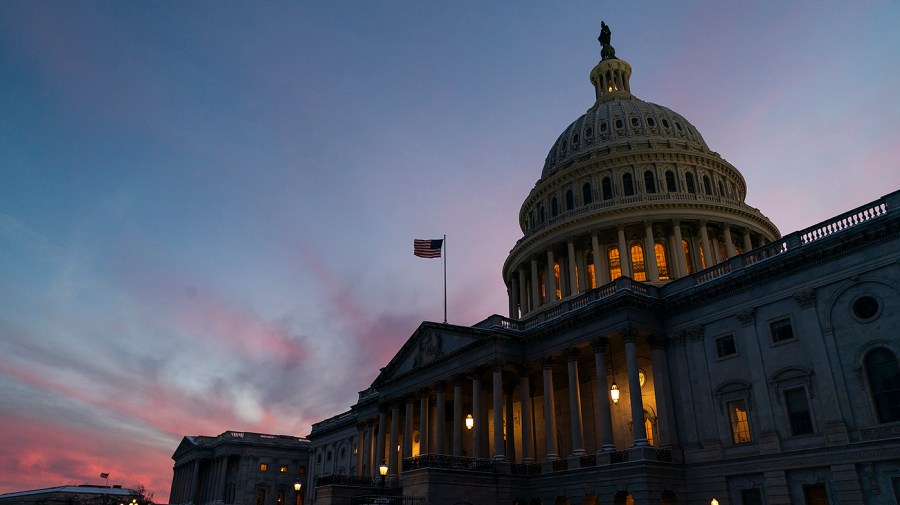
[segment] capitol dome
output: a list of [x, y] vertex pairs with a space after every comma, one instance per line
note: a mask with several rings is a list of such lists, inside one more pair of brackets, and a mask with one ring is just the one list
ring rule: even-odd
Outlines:
[[511, 317], [519, 317], [596, 288], [623, 276], [647, 283], [659, 284], [695, 273], [781, 237], [777, 227], [757, 209], [745, 204], [746, 184], [741, 172], [708, 147], [700, 132], [685, 117], [663, 106], [638, 99], [630, 90], [631, 65], [615, 56], [607, 29], [599, 63], [589, 73], [595, 92], [595, 103], [561, 133], [548, 152], [541, 175], [520, 209], [519, 220], [523, 235], [510, 252], [502, 271], [509, 293]]

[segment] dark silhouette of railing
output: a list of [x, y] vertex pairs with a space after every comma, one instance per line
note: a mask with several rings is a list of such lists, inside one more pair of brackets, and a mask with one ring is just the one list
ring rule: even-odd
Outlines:
[[315, 481], [315, 486], [336, 485], [358, 486], [365, 487], [371, 487], [377, 484], [374, 480], [369, 477], [361, 476], [330, 474], [318, 476]]
[[402, 467], [403, 471], [413, 470], [427, 468], [434, 468], [475, 471], [478, 472], [496, 472], [496, 462], [489, 459], [474, 458], [437, 454], [425, 454], [404, 459]]

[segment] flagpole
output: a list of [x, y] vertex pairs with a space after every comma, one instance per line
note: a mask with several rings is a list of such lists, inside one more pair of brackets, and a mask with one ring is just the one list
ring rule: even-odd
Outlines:
[[447, 245], [446, 234], [444, 234], [443, 243], [444, 254], [442, 255], [443, 259], [443, 274], [444, 308], [444, 324], [448, 323], [447, 322], [447, 300], [446, 277], [446, 259]]

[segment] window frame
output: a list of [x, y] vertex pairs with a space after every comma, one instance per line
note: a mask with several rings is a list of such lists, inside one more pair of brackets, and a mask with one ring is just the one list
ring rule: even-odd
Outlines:
[[[716, 355], [716, 360], [720, 361], [734, 358], [740, 355], [735, 334], [732, 332], [730, 333], [723, 334], [713, 339]], [[728, 354], [721, 354], [720, 349], [719, 342], [725, 339], [730, 339], [732, 344], [733, 351]]]
[[[868, 362], [873, 353], [881, 351], [893, 356], [895, 367], [900, 371], [900, 361], [897, 353], [894, 349], [883, 343], [870, 347], [864, 351], [861, 362], [869, 394], [869, 401], [871, 405], [875, 422], [880, 425], [900, 423], [900, 415], [894, 418], [885, 419], [883, 415], [880, 403], [875, 395], [896, 394], [897, 390], [876, 391], [872, 378], [871, 370], [872, 366]], [[890, 363], [888, 361], [883, 363]]]
[[[751, 384], [736, 380], [731, 380], [720, 385], [715, 391], [715, 396], [719, 405], [719, 410], [726, 429], [724, 433], [728, 433], [728, 444], [732, 447], [738, 448], [756, 445], [758, 442], [756, 434], [754, 433], [753, 408], [751, 390]], [[743, 402], [746, 412], [746, 417], [748, 440], [743, 442], [735, 442], [736, 436], [732, 422], [731, 414], [729, 409], [731, 404], [738, 401]]]
[[[792, 315], [788, 314], [769, 319], [767, 322], [767, 327], [769, 335], [769, 341], [770, 347], [786, 344], [791, 342], [795, 342], [798, 340], [798, 336]], [[786, 320], [791, 330], [791, 338], [782, 338], [778, 340], [775, 340], [775, 334], [773, 326], [774, 324], [784, 322]]]
[[[784, 388], [782, 392], [782, 396], [785, 413], [788, 422], [787, 425], [792, 437], [805, 436], [816, 434], [816, 428], [808, 388], [802, 384], [797, 386]], [[793, 418], [788, 399], [788, 393], [800, 392], [806, 408], [806, 415], [808, 419], [809, 427], [809, 431], [801, 432], [796, 432]]]

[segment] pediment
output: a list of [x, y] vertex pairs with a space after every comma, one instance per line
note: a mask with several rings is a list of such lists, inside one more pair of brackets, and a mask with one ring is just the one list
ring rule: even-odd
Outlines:
[[184, 436], [172, 456], [173, 461], [179, 458], [185, 453], [197, 447], [197, 444], [194, 440], [191, 436]]
[[444, 356], [468, 345], [483, 337], [469, 328], [450, 327], [433, 323], [423, 322], [382, 371], [372, 385], [382, 383], [417, 368], [424, 367], [434, 362], [440, 361]]

